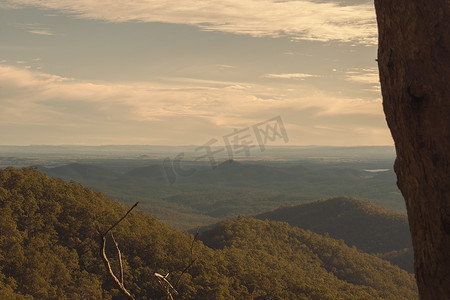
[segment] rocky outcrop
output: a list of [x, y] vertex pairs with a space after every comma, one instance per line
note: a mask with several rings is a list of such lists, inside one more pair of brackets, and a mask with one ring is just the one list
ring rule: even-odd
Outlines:
[[383, 99], [383, 105], [388, 125], [394, 138], [397, 154], [395, 169], [398, 180], [398, 185], [405, 199], [415, 255], [415, 271], [421, 299], [450, 299], [450, 106], [450, 2], [446, 0], [375, 0], [379, 33], [378, 61]]

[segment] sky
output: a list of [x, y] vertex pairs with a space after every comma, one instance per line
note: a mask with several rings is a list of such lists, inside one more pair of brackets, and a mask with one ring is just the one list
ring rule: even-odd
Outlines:
[[349, 146], [358, 145], [393, 145], [392, 139], [384, 117], [376, 62], [377, 36], [375, 13], [372, 1], [358, 0], [335, 1], [245, 0], [121, 0], [22, 0], [16, 1], [0, 0], [0, 145], [202, 145], [214, 139], [223, 144], [223, 137], [273, 118], [281, 120], [289, 139], [271, 139], [272, 144]]

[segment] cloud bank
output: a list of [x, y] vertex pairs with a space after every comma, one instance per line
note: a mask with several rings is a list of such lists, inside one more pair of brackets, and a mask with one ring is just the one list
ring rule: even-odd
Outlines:
[[[390, 144], [391, 140], [385, 124], [380, 101], [366, 101], [362, 99], [339, 98], [311, 91], [305, 92], [306, 87], [295, 84], [299, 89], [286, 89], [272, 85], [264, 85], [242, 82], [209, 81], [184, 78], [166, 78], [156, 82], [111, 83], [82, 81], [8, 65], [0, 65], [0, 123], [5, 139], [13, 140], [14, 136], [20, 137], [21, 143], [80, 144], [201, 144], [212, 138], [237, 128], [243, 128], [278, 115], [283, 118], [293, 144], [348, 144], [349, 135], [354, 134], [351, 138], [352, 144]], [[35, 132], [42, 127], [42, 133]], [[330, 139], [330, 132], [335, 140]]]
[[110, 22], [158, 22], [193, 25], [207, 31], [218, 31], [236, 34], [243, 34], [258, 37], [277, 37], [286, 36], [296, 39], [319, 41], [335, 41], [359, 44], [373, 45], [377, 43], [377, 34], [375, 14], [373, 4], [343, 6], [333, 2], [319, 3], [305, 0], [291, 1], [256, 0], [130, 0], [117, 1], [109, 0], [10, 0], [5, 3], [3, 7], [19, 7], [32, 6], [60, 11], [81, 18], [100, 20]]

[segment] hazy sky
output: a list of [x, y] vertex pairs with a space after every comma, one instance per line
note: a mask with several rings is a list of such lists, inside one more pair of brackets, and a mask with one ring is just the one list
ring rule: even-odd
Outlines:
[[171, 0], [26, 0], [16, 1], [0, 0], [0, 144], [28, 145], [33, 144], [83, 144], [87, 145], [128, 144], [201, 145], [214, 138], [220, 142], [223, 136], [280, 115], [288, 134], [290, 145], [391, 145], [392, 141], [382, 110], [376, 63], [377, 38], [375, 14], [372, 1], [206, 0]]

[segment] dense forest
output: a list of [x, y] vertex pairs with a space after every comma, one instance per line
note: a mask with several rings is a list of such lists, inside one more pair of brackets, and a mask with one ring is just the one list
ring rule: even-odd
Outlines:
[[[165, 295], [154, 278], [154, 273], [169, 274], [168, 280], [174, 284], [193, 257], [196, 261], [181, 278], [176, 286], [175, 299], [364, 299], [413, 299], [418, 297], [413, 275], [375, 256], [361, 252], [354, 247], [350, 248], [344, 242], [295, 227], [283, 222], [258, 220], [250, 217], [240, 217], [222, 222], [204, 233], [195, 242], [193, 236], [172, 229], [151, 216], [139, 211], [134, 211], [113, 230], [123, 256], [125, 276], [124, 284], [137, 299], [159, 299]], [[29, 168], [21, 170], [9, 168], [0, 172], [0, 299], [7, 299], [113, 299], [121, 297], [107, 275], [99, 254], [100, 240], [97, 227], [107, 228], [124, 215], [128, 208], [74, 182], [68, 183], [60, 179], [50, 178], [35, 169]], [[113, 258], [116, 254], [112, 242], [108, 241], [108, 255]], [[193, 244], [192, 258], [190, 250]]]
[[283, 206], [277, 209], [256, 215], [255, 218], [287, 222], [291, 225], [310, 230], [320, 234], [329, 234], [332, 238], [344, 240], [347, 245], [356, 247], [365, 252], [375, 254], [414, 274], [414, 261], [410, 233], [406, 214], [395, 212], [374, 204], [370, 201], [349, 197], [334, 197], [291, 206]]

